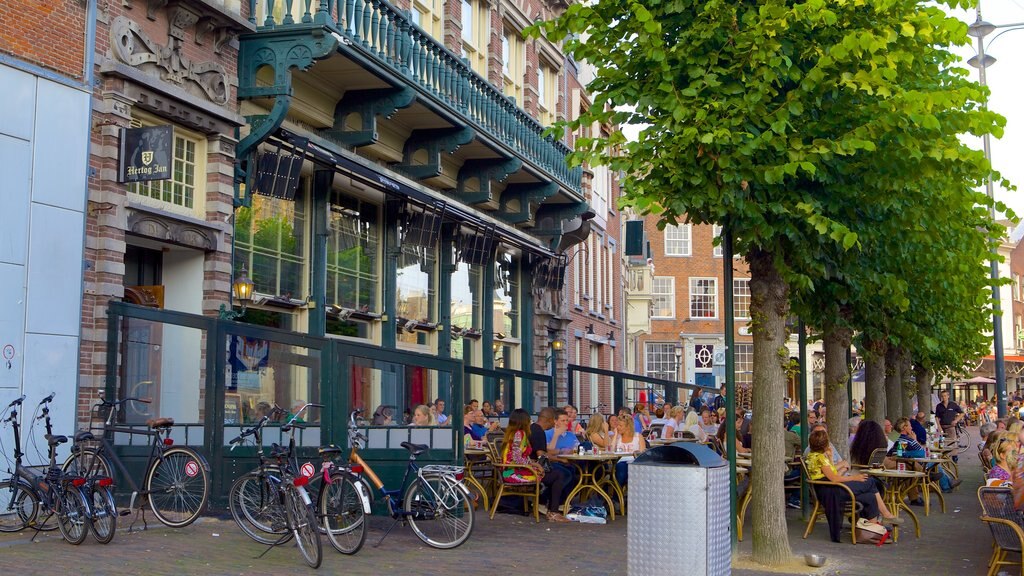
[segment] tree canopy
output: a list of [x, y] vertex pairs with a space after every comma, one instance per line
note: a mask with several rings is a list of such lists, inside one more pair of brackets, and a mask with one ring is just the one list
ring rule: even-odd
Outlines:
[[[561, 16], [532, 30], [564, 45], [567, 52], [594, 67], [593, 106], [567, 126], [574, 129], [597, 122], [640, 127], [638, 139], [629, 143], [621, 133], [578, 140], [574, 161], [608, 165], [624, 174], [622, 205], [661, 216], [661, 224], [684, 221], [727, 225], [751, 266], [755, 412], [754, 463], [765, 483], [778, 483], [778, 490], [753, 487], [754, 510], [771, 510], [783, 476], [769, 469], [781, 430], [774, 409], [783, 386], [779, 354], [768, 348], [779, 345], [790, 293], [800, 303], [820, 288], [834, 312], [864, 310], [870, 329], [891, 330], [873, 309], [911, 311], [911, 295], [928, 294], [946, 304], [951, 293], [977, 303], [979, 262], [986, 247], [985, 196], [974, 191], [990, 169], [982, 154], [961, 143], [960, 134], [999, 134], [1004, 120], [981, 105], [986, 95], [955, 63], [959, 60], [946, 48], [966, 42], [966, 25], [947, 16], [940, 5], [909, 0], [652, 0], [598, 0], [569, 6]], [[754, 559], [776, 565], [788, 557], [785, 527], [767, 517], [754, 521]], [[959, 286], [947, 293], [938, 281], [925, 288], [905, 278], [926, 266], [963, 272], [948, 279]]]

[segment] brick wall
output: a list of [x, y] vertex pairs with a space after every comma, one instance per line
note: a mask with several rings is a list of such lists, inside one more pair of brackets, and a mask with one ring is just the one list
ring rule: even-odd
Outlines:
[[0, 52], [77, 80], [82, 80], [85, 60], [86, 16], [86, 3], [79, 0], [6, 0], [0, 3]]

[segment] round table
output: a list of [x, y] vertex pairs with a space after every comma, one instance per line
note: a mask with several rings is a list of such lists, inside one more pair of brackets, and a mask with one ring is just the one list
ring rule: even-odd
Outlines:
[[608, 504], [610, 521], [615, 519], [615, 510], [611, 496], [601, 487], [606, 484], [610, 485], [619, 502], [620, 510], [624, 510], [625, 502], [623, 492], [616, 479], [613, 466], [610, 472], [605, 472], [604, 463], [617, 463], [621, 458], [633, 455], [628, 452], [616, 453], [609, 452], [594, 454], [574, 454], [560, 455], [559, 457], [568, 460], [580, 473], [579, 480], [564, 502], [563, 507], [566, 514], [569, 512], [573, 498], [585, 489], [589, 488], [597, 492]]
[[[915, 524], [915, 531], [917, 538], [920, 538], [920, 525], [918, 517], [906, 504], [903, 499], [907, 490], [927, 478], [926, 473], [909, 470], [904, 471], [881, 469], [869, 469], [865, 471], [868, 475], [882, 479], [886, 486], [883, 500], [893, 515], [898, 516], [901, 509], [906, 511]], [[897, 543], [898, 539], [899, 526], [893, 526], [893, 541]]]
[[898, 461], [921, 464], [926, 468], [925, 479], [920, 483], [922, 488], [925, 511], [926, 516], [930, 516], [930, 494], [933, 490], [940, 500], [941, 512], [946, 513], [944, 497], [940, 486], [931, 480], [930, 476], [927, 472], [928, 465], [944, 466], [951, 461], [947, 458], [937, 457], [936, 456], [923, 458], [897, 458]]
[[470, 489], [475, 489], [482, 495], [484, 509], [489, 511], [489, 497], [486, 489], [473, 474], [473, 466], [478, 463], [485, 463], [490, 454], [488, 450], [475, 448], [466, 448], [464, 452], [466, 457], [465, 460], [465, 474], [464, 481], [468, 484]]

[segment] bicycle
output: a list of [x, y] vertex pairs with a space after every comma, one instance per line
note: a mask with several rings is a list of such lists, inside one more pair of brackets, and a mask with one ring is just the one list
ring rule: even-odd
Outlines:
[[[270, 455], [277, 462], [271, 465], [264, 459], [262, 447], [262, 430], [271, 416], [264, 416], [257, 424], [229, 442], [233, 449], [246, 437], [254, 435], [259, 463], [257, 469], [235, 480], [229, 494], [229, 508], [235, 521], [246, 535], [258, 542], [272, 547], [286, 542], [294, 537], [306, 563], [313, 568], [318, 568], [322, 560], [322, 549], [319, 525], [312, 500], [306, 487], [311, 478], [298, 472], [297, 462], [294, 458], [294, 430], [303, 426], [298, 420], [308, 408], [321, 406], [307, 402], [280, 430], [289, 434], [288, 447], [272, 444]], [[275, 406], [271, 415], [283, 414], [283, 410]]]
[[[449, 549], [459, 546], [469, 538], [474, 524], [474, 512], [469, 491], [462, 481], [464, 477], [464, 468], [459, 466], [439, 465], [418, 466], [415, 458], [428, 450], [429, 446], [402, 442], [401, 446], [409, 452], [409, 462], [400, 487], [396, 490], [387, 489], [371, 467], [360, 456], [358, 452], [366, 442], [366, 437], [359, 428], [356, 419], [362, 410], [355, 410], [350, 413], [349, 423], [350, 465], [364, 473], [384, 498], [390, 515], [394, 521], [374, 547], [379, 546], [399, 521], [407, 522], [417, 537], [426, 544], [434, 548]], [[440, 525], [437, 536], [430, 534]], [[415, 479], [410, 483], [410, 474], [415, 474]]]
[[[370, 513], [369, 492], [355, 471], [348, 467], [336, 464], [334, 460], [341, 454], [341, 449], [334, 446], [326, 446], [318, 449], [322, 461], [320, 473], [310, 480], [321, 480], [315, 504], [322, 525], [321, 532], [326, 534], [333, 547], [343, 554], [355, 554], [365, 542], [366, 528], [365, 516]], [[271, 417], [265, 415], [260, 421], [229, 442], [234, 450], [246, 437], [253, 436], [259, 465], [256, 469], [240, 477], [233, 483], [229, 496], [229, 507], [233, 517], [243, 532], [259, 543], [268, 544], [277, 543], [284, 531], [284, 512], [278, 494], [280, 467], [267, 461], [263, 453], [262, 430]], [[281, 428], [289, 433], [289, 450], [294, 454], [294, 425]], [[284, 414], [283, 410], [275, 406], [270, 415]], [[297, 461], [291, 464], [297, 467]]]
[[970, 446], [971, 442], [971, 438], [966, 418], [962, 418], [955, 424], [955, 431], [958, 453], [963, 454]]
[[[0, 483], [0, 494], [8, 494], [3, 499], [3, 507], [0, 513], [0, 531], [12, 533], [31, 526], [39, 531], [54, 529], [46, 523], [52, 517], [56, 517], [56, 525], [65, 541], [75, 545], [81, 544], [87, 537], [91, 527], [90, 505], [83, 490], [87, 480], [79, 475], [64, 474], [56, 462], [56, 447], [68, 441], [66, 436], [53, 435], [48, 406], [55, 394], [51, 394], [38, 404], [43, 414], [34, 420], [45, 419], [49, 463], [42, 472], [30, 467], [24, 466], [22, 460], [25, 455], [21, 448], [21, 424], [19, 410], [26, 396], [22, 396], [9, 404], [10, 416], [3, 421], [11, 424], [14, 434], [14, 475], [4, 483]], [[37, 524], [36, 519], [42, 513], [47, 515]]]
[[[190, 525], [199, 517], [208, 502], [210, 487], [210, 468], [202, 454], [186, 446], [175, 446], [170, 434], [174, 421], [170, 418], [155, 418], [146, 421], [148, 429], [142, 430], [134, 427], [114, 425], [114, 421], [119, 408], [130, 402], [149, 402], [143, 399], [131, 397], [120, 400], [108, 401], [103, 399], [93, 406], [94, 410], [109, 409], [101, 428], [102, 433], [98, 438], [87, 430], [76, 433], [71, 454], [64, 463], [63, 470], [87, 478], [111, 478], [114, 464], [132, 489], [128, 509], [123, 514], [136, 510], [142, 515], [143, 529], [147, 529], [143, 504], [147, 501], [156, 518], [166, 526], [178, 528]], [[150, 450], [141, 489], [123, 463], [111, 442], [114, 432], [150, 437]]]

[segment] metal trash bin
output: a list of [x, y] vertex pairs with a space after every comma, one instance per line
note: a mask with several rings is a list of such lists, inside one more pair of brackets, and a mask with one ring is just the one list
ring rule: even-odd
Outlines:
[[685, 442], [651, 448], [629, 465], [627, 566], [629, 576], [674, 576], [681, 573], [714, 576], [731, 574], [730, 487], [728, 462], [704, 445]]

